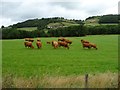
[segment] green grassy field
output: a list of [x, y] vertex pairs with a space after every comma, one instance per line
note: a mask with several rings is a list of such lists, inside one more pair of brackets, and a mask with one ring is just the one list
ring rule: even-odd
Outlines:
[[[58, 39], [53, 37], [51, 38], [41, 38], [43, 45], [42, 49], [37, 49], [37, 48], [34, 41], [33, 44], [35, 47], [34, 49], [26, 48], [24, 46], [24, 40], [22, 39], [6, 40], [2, 40], [2, 85], [3, 87], [24, 88], [42, 88], [40, 87], [49, 88], [79, 88], [84, 88], [85, 86], [84, 81], [85, 83], [84, 76], [87, 72], [89, 74], [89, 78], [88, 87], [91, 88], [106, 88], [104, 87], [114, 88], [118, 87], [118, 39], [118, 35], [93, 35], [95, 36], [77, 37], [66, 37], [74, 42], [70, 45], [70, 49], [69, 50], [61, 47], [61, 48], [54, 49], [51, 45], [46, 44], [46, 40], [47, 41], [57, 40]], [[97, 44], [98, 50], [93, 49], [89, 50], [87, 49], [83, 49], [81, 44], [80, 41], [82, 39], [88, 40], [93, 43]]]
[[24, 28], [17, 28], [17, 30], [20, 30], [31, 31], [37, 30], [37, 27], [26, 27]]
[[[57, 40], [57, 38], [41, 38], [42, 44], [43, 42], [43, 46], [41, 49], [37, 49], [37, 48], [34, 41], [33, 44], [36, 47], [33, 49], [29, 49], [24, 47], [24, 40], [22, 39], [16, 40], [18, 39], [12, 40], [3, 40], [2, 43], [2, 70], [3, 76], [8, 74], [12, 74], [16, 76], [26, 77], [35, 76], [40, 76], [45, 75], [56, 76], [83, 75], [87, 73], [89, 74], [100, 73], [113, 72], [117, 72], [118, 70], [118, 35], [96, 35], [96, 36], [76, 37], [66, 37], [74, 42], [70, 45], [70, 49], [69, 50], [61, 47], [61, 48], [54, 49], [51, 45], [46, 44], [46, 40], [47, 41]], [[80, 41], [82, 39], [89, 40], [89, 41], [94, 43], [97, 44], [98, 50], [93, 49], [89, 50], [87, 49], [83, 49], [81, 44]]]

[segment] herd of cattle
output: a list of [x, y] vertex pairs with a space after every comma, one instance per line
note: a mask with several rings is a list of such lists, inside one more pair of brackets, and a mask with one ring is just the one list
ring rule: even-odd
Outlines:
[[[45, 43], [50, 44], [55, 48], [55, 49], [62, 46], [63, 47], [67, 48], [68, 50], [69, 48], [69, 47], [72, 43], [73, 42], [65, 38], [61, 37], [62, 38], [58, 38], [58, 41], [48, 41]], [[88, 41], [82, 39], [81, 41], [83, 48], [89, 48], [87, 49], [94, 48], [97, 50], [97, 46], [95, 44], [91, 43]], [[34, 42], [34, 39], [30, 38], [25, 38], [25, 42], [24, 43], [25, 47], [31, 48], [35, 48], [34, 47], [32, 43]], [[38, 38], [36, 42], [36, 47], [37, 45], [38, 49], [42, 47], [42, 43], [40, 39]]]

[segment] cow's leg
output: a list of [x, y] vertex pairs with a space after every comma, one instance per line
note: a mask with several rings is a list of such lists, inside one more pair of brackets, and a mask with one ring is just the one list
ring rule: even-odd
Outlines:
[[92, 47], [88, 46], [89, 49], [92, 49], [90, 48]]
[[69, 45], [67, 48], [69, 49]]

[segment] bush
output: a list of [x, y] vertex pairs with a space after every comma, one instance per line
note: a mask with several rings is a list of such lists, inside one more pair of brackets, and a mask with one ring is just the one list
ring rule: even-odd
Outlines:
[[66, 27], [54, 29], [48, 29], [48, 31], [46, 32], [43, 30], [28, 31], [22, 30], [18, 30], [15, 28], [6, 28], [2, 29], [2, 38], [5, 39], [16, 39], [25, 38], [30, 37], [28, 38], [43, 37], [62, 37], [60, 36], [64, 37], [68, 37], [81, 36], [90, 35], [94, 35], [109, 34], [120, 34], [120, 25], [107, 25], [91, 26], [84, 26], [83, 24], [79, 24], [81, 25], [75, 26]]

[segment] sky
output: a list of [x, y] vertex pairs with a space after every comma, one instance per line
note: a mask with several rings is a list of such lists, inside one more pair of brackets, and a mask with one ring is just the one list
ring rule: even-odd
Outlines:
[[18, 23], [18, 22], [22, 22], [29, 19], [43, 18], [58, 17], [63, 17], [67, 19], [77, 19], [84, 20], [89, 17], [92, 16], [102, 15], [111, 14], [118, 14], [118, 4], [119, 0], [0, 0], [0, 26], [7, 26]]

